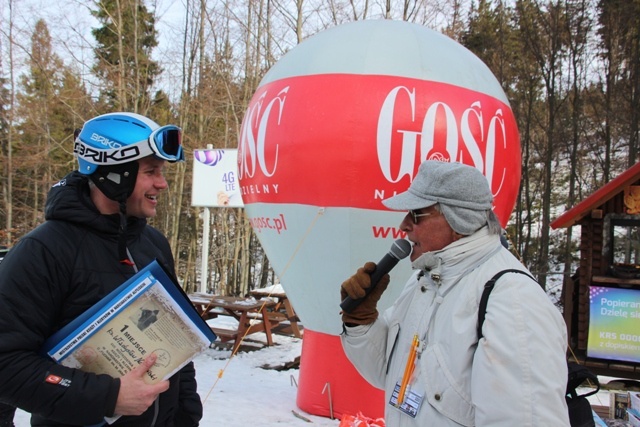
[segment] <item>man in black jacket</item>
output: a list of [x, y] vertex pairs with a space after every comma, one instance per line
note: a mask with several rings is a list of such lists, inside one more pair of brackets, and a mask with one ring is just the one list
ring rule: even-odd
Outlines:
[[170, 125], [161, 127], [146, 117], [130, 113], [111, 113], [89, 120], [77, 135], [74, 148], [80, 167], [54, 185], [48, 195], [45, 211], [46, 222], [22, 238], [13, 248], [0, 265], [0, 401], [31, 413], [33, 426], [81, 426], [102, 424], [105, 417], [121, 415], [113, 426], [161, 426], [170, 427], [197, 426], [202, 415], [202, 405], [196, 389], [195, 370], [191, 362], [168, 380], [151, 385], [144, 383], [143, 377], [156, 360], [154, 355], [149, 356], [136, 368], [120, 378], [89, 373], [58, 365], [41, 352], [43, 341], [78, 316], [156, 258], [174, 275], [174, 261], [168, 241], [159, 231], [147, 224], [146, 219], [155, 216], [159, 193], [168, 186], [163, 174], [164, 163], [184, 160], [180, 128]]

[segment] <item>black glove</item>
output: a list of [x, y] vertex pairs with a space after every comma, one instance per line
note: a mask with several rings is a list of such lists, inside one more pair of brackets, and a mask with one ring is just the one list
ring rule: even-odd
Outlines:
[[[378, 318], [377, 304], [382, 294], [386, 289], [390, 281], [390, 276], [387, 274], [381, 278], [379, 282], [373, 290], [358, 306], [348, 313], [344, 311], [342, 313], [342, 321], [348, 326], [365, 325], [373, 323]], [[376, 264], [372, 262], [367, 262], [363, 267], [358, 269], [356, 273], [344, 282], [341, 286], [341, 301], [348, 296], [354, 299], [359, 299], [365, 297], [366, 291], [371, 285], [371, 278], [370, 274], [375, 270]]]

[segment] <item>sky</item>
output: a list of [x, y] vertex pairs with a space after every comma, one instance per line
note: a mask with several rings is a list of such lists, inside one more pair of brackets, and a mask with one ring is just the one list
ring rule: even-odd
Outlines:
[[[25, 64], [31, 44], [31, 36], [36, 23], [40, 18], [46, 21], [52, 40], [54, 52], [64, 61], [65, 65], [73, 67], [82, 77], [90, 90], [93, 79], [91, 68], [94, 61], [94, 54], [92, 50], [95, 40], [91, 32], [95, 28], [99, 27], [99, 23], [91, 15], [90, 10], [95, 8], [95, 0], [5, 0], [0, 2], [0, 49], [2, 56], [0, 67], [1, 77], [9, 78], [9, 33], [14, 42], [11, 55], [15, 70], [14, 79], [17, 84], [20, 75], [26, 72]], [[184, 0], [155, 0], [157, 17], [158, 45], [153, 51], [153, 56], [165, 70], [163, 77], [168, 80], [168, 85], [172, 88], [172, 83], [177, 77], [170, 71], [176, 67], [176, 46], [180, 45], [180, 34], [185, 14]]]

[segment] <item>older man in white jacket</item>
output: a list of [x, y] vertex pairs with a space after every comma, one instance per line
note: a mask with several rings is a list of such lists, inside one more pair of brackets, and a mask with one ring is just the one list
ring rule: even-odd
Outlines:
[[425, 161], [408, 190], [383, 202], [389, 209], [410, 211], [400, 225], [413, 245], [411, 260], [415, 272], [394, 304], [379, 317], [375, 306], [390, 281], [387, 274], [367, 296], [374, 264], [369, 262], [341, 286], [341, 296], [356, 299], [366, 296], [356, 308], [343, 314], [344, 330], [342, 342], [347, 355], [360, 373], [373, 385], [385, 390], [385, 417], [387, 427], [421, 426], [561, 427], [569, 425], [565, 396], [567, 375], [566, 350], [566, 327], [560, 314], [537, 283], [525, 274], [507, 273], [498, 280], [490, 297], [480, 340], [477, 331], [479, 302], [485, 283], [501, 270], [510, 269], [527, 270], [500, 242], [501, 227], [492, 210], [493, 197], [485, 177], [475, 168], [457, 163]]

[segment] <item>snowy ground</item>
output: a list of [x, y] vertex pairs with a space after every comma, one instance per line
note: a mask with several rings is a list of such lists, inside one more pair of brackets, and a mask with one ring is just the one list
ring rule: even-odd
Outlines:
[[[270, 426], [302, 426], [310, 424], [298, 415], [312, 421], [315, 426], [338, 426], [339, 422], [328, 418], [312, 416], [301, 411], [296, 405], [298, 369], [284, 370], [279, 371], [273, 368], [280, 367], [300, 356], [301, 340], [295, 338], [275, 335], [276, 346], [264, 347], [256, 351], [240, 352], [230, 359], [231, 351], [222, 351], [210, 350], [195, 360], [200, 393], [204, 403], [205, 415], [201, 426], [247, 426], [251, 425]], [[223, 377], [218, 379], [219, 370], [223, 370]], [[262, 334], [255, 334], [251, 337], [258, 337]]]

